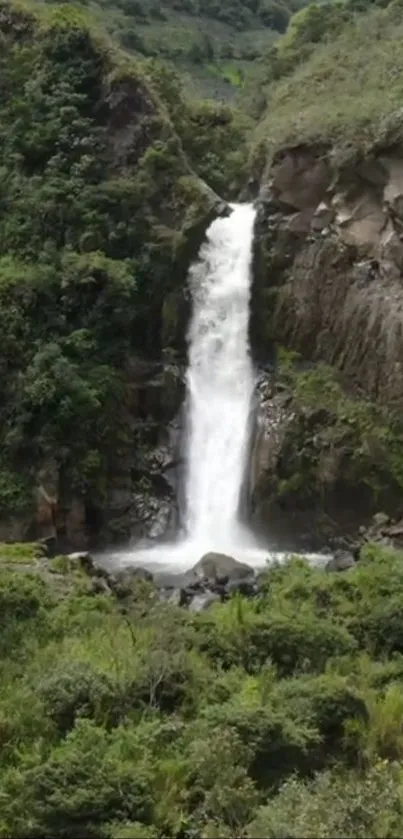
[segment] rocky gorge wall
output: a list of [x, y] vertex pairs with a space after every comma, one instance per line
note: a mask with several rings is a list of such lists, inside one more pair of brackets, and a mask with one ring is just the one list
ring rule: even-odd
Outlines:
[[337, 367], [370, 398], [396, 408], [401, 408], [403, 396], [402, 360], [403, 354], [402, 313], [403, 227], [403, 149], [382, 149], [365, 159], [333, 171], [331, 149], [302, 147], [287, 150], [277, 156], [259, 195], [257, 294], [259, 304], [254, 305], [257, 353], [264, 352], [270, 340], [283, 342], [311, 360], [321, 360]]
[[254, 476], [255, 518], [264, 526], [282, 523], [286, 533], [297, 531], [303, 540], [323, 542], [346, 529], [351, 531], [383, 505], [387, 510], [400, 513], [402, 449], [399, 419], [403, 402], [403, 273], [403, 149], [390, 143], [375, 149], [368, 156], [338, 167], [331, 147], [317, 145], [292, 147], [279, 152], [264, 175], [258, 199], [251, 327], [251, 337], [255, 358], [262, 366], [275, 356], [278, 344], [299, 354], [299, 374], [274, 376], [263, 376], [261, 407], [261, 430], [252, 465]]

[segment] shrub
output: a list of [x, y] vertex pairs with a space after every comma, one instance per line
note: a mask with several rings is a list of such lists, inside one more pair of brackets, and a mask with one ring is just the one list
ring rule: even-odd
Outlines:
[[0, 570], [0, 647], [3, 655], [9, 652], [13, 645], [24, 639], [24, 634], [29, 632], [27, 624], [35, 625], [36, 631], [40, 631], [38, 622], [42, 617], [46, 621], [45, 607], [50, 605], [49, 593], [43, 581], [38, 575], [15, 571]]
[[348, 680], [335, 675], [326, 674], [314, 678], [306, 677], [282, 681], [274, 689], [273, 702], [292, 719], [304, 721], [317, 728], [321, 738], [321, 744], [316, 755], [312, 755], [311, 762], [313, 767], [317, 761], [318, 768], [334, 757], [341, 759], [356, 757], [355, 752], [351, 753], [352, 741], [347, 745], [345, 738], [346, 729], [357, 723], [366, 724], [369, 719], [369, 712], [365, 697], [348, 684]]
[[61, 745], [54, 749], [51, 755], [33, 768], [25, 767], [17, 773], [10, 772], [4, 780], [2, 793], [3, 813], [11, 835], [39, 836], [50, 837], [98, 837], [100, 826], [113, 821], [137, 821], [149, 823], [152, 813], [152, 803], [149, 791], [149, 776], [145, 767], [137, 764], [125, 754], [118, 736], [115, 741], [104, 729], [96, 726], [89, 720], [79, 720]]
[[38, 684], [38, 692], [50, 717], [55, 723], [60, 734], [65, 735], [74, 725], [77, 718], [87, 717], [94, 720], [96, 724], [108, 726], [115, 724], [123, 717], [126, 709], [124, 699], [118, 685], [113, 683], [104, 673], [98, 673], [90, 666], [81, 662], [66, 662], [52, 671], [49, 675]]
[[220, 706], [213, 706], [205, 711], [204, 715], [210, 725], [221, 725], [233, 729], [249, 752], [249, 772], [254, 781], [261, 787], [265, 788], [278, 785], [285, 776], [297, 769], [303, 772], [307, 771], [309, 764], [308, 756], [310, 751], [316, 748], [320, 740], [319, 731], [306, 720], [294, 720], [282, 709], [275, 708], [271, 704], [263, 705], [254, 703], [244, 704], [235, 699]]
[[397, 765], [380, 762], [371, 768], [369, 772], [361, 776], [331, 772], [324, 772], [311, 783], [305, 783], [293, 778], [286, 782], [278, 795], [259, 811], [257, 816], [247, 829], [247, 836], [252, 837], [262, 836], [272, 839], [281, 837], [314, 839], [319, 836], [325, 839], [365, 839], [370, 836], [379, 839], [386, 837], [399, 837], [403, 829], [403, 807], [400, 771]]

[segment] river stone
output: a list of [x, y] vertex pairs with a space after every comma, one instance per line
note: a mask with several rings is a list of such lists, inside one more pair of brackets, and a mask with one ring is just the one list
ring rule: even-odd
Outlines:
[[342, 550], [336, 550], [332, 558], [326, 563], [325, 570], [329, 572], [338, 571], [344, 571], [355, 566], [355, 560], [353, 554], [348, 551]]
[[68, 554], [67, 557], [71, 564], [77, 566], [82, 569], [91, 576], [97, 574], [97, 569], [95, 565], [94, 561], [90, 553], [86, 551], [81, 551]]
[[257, 594], [258, 588], [256, 580], [252, 578], [242, 579], [230, 579], [225, 587], [225, 593], [230, 596], [237, 593], [248, 597], [252, 597]]
[[195, 613], [199, 613], [207, 608], [215, 602], [219, 602], [221, 598], [218, 594], [213, 592], [207, 591], [205, 593], [195, 596], [189, 605], [189, 611]]
[[211, 552], [204, 555], [189, 572], [189, 581], [193, 577], [210, 581], [221, 584], [225, 584], [231, 580], [239, 580], [254, 576], [254, 570], [248, 565], [237, 560], [230, 556], [220, 553]]
[[108, 575], [108, 582], [110, 587], [118, 598], [124, 598], [131, 595], [134, 587], [138, 581], [153, 582], [153, 574], [144, 567], [132, 566], [128, 566], [120, 569], [111, 574]]

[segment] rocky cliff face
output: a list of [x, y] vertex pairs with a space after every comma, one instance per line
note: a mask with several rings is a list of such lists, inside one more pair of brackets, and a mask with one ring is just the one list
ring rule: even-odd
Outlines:
[[270, 175], [259, 196], [259, 238], [256, 318], [259, 311], [257, 350], [266, 347], [270, 340], [279, 341], [302, 353], [305, 358], [324, 361], [338, 368], [370, 398], [397, 408], [403, 405], [402, 361], [403, 357], [402, 311], [403, 301], [403, 152], [393, 148], [376, 151], [372, 156], [334, 172], [330, 149], [302, 147], [286, 150], [274, 160]]
[[[319, 543], [325, 533], [334, 535], [342, 526], [352, 529], [382, 504], [391, 511], [399, 509], [401, 489], [397, 466], [403, 463], [399, 416], [403, 403], [403, 149], [386, 144], [367, 157], [337, 168], [330, 147], [308, 146], [289, 148], [277, 155], [264, 179], [259, 198], [255, 260], [255, 278], [251, 332], [256, 359], [266, 361], [277, 343], [297, 351], [304, 362], [329, 364], [329, 378], [315, 384], [313, 401], [304, 398], [310, 389], [307, 377], [301, 387], [301, 376], [275, 396], [274, 411], [270, 394], [262, 400], [263, 441], [256, 453], [257, 517], [264, 521], [285, 518], [284, 530], [290, 532], [290, 521], [299, 517], [298, 533], [318, 531]], [[267, 421], [281, 411], [281, 440], [275, 441]], [[332, 400], [328, 400], [327, 385], [331, 377], [339, 380]], [[390, 461], [390, 450], [394, 451], [393, 467]], [[343, 413], [339, 406], [348, 404]]]

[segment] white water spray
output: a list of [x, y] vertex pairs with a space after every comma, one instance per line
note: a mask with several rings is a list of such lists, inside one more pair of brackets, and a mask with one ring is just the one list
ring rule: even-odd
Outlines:
[[187, 428], [188, 434], [186, 496], [186, 529], [190, 541], [210, 550], [239, 547], [240, 529], [238, 518], [240, 494], [244, 477], [249, 446], [251, 405], [254, 388], [254, 374], [249, 352], [248, 335], [251, 261], [255, 211], [251, 205], [235, 205], [229, 217], [215, 219], [210, 227], [196, 263], [189, 272], [193, 301], [193, 314], [189, 331], [188, 402]]
[[224, 552], [258, 567], [264, 565], [269, 558], [281, 559], [287, 554], [271, 553], [267, 548], [258, 545], [253, 535], [239, 520], [240, 497], [247, 466], [251, 428], [251, 410], [255, 381], [249, 350], [248, 332], [253, 234], [255, 211], [251, 205], [232, 205], [232, 212], [228, 217], [216, 219], [211, 225], [189, 277], [193, 302], [193, 309], [189, 332], [189, 359], [187, 379], [187, 432], [185, 493], [185, 537], [174, 543], [121, 552], [110, 559], [119, 564], [144, 564], [153, 570], [165, 569], [175, 573], [192, 567], [207, 551]]

